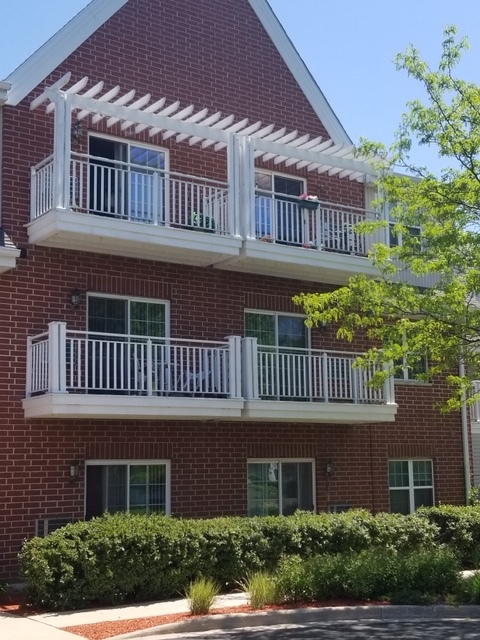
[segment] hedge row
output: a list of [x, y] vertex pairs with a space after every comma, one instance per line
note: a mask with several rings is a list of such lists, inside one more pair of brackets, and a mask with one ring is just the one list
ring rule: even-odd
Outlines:
[[93, 602], [120, 603], [129, 597], [141, 600], [177, 596], [198, 575], [210, 576], [224, 587], [233, 586], [247, 575], [260, 570], [275, 571], [284, 557], [295, 556], [306, 558], [320, 554], [357, 553], [373, 547], [406, 551], [432, 547], [438, 533], [437, 526], [424, 517], [383, 514], [372, 516], [368, 511], [358, 510], [340, 514], [299, 514], [289, 517], [251, 518], [223, 518], [204, 520], [187, 520], [163, 517], [118, 514], [69, 525], [45, 538], [36, 538], [26, 542], [20, 554], [21, 571], [33, 602], [54, 609], [82, 608]]
[[460, 566], [457, 556], [449, 549], [436, 548], [399, 553], [393, 550], [372, 548], [360, 553], [325, 554], [305, 560], [294, 556], [285, 558], [274, 577], [277, 600], [283, 602], [289, 602], [337, 599], [353, 599], [357, 600], [386, 599], [396, 602], [408, 600], [412, 603], [429, 603], [459, 593], [462, 580], [459, 572]]
[[425, 519], [439, 530], [435, 540], [437, 545], [445, 545], [451, 547], [458, 555], [464, 567], [471, 566], [476, 568], [480, 566], [480, 505], [471, 506], [460, 506], [444, 505], [437, 507], [418, 509], [417, 515]]

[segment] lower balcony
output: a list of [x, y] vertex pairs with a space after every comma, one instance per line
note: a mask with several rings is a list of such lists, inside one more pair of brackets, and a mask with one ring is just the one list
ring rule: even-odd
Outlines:
[[154, 338], [143, 338], [139, 336], [89, 333], [77, 331], [67, 331], [65, 323], [50, 323], [48, 332], [29, 339], [28, 355], [27, 396], [23, 403], [26, 417], [161, 419], [239, 419], [244, 404], [240, 390], [240, 338], [233, 337], [218, 343], [201, 341]]
[[222, 342], [214, 342], [70, 331], [62, 321], [50, 324], [47, 332], [28, 339], [27, 397], [22, 401], [26, 418], [90, 418], [179, 420], [194, 419], [324, 423], [346, 424], [394, 421], [397, 406], [394, 401], [392, 378], [388, 379], [382, 389], [375, 389], [369, 384], [374, 372], [354, 368], [355, 354], [258, 346], [255, 338], [230, 337]]
[[370, 383], [375, 372], [374, 368], [367, 370], [354, 367], [354, 362], [359, 354], [261, 346], [256, 345], [254, 340], [246, 338], [242, 347], [244, 371], [246, 365], [252, 374], [248, 377], [244, 376], [243, 383], [245, 402], [244, 419], [263, 421], [353, 424], [377, 422], [394, 422], [397, 409], [394, 398], [393, 380], [390, 376], [380, 389], [372, 387]]
[[31, 221], [28, 226], [29, 242], [43, 246], [68, 249], [201, 266], [208, 266], [240, 254], [241, 239], [233, 236], [228, 184], [217, 181], [175, 173], [143, 165], [111, 160], [90, 155], [71, 154], [68, 181], [64, 179], [61, 187], [55, 188], [55, 168], [53, 155], [32, 169], [31, 196]]

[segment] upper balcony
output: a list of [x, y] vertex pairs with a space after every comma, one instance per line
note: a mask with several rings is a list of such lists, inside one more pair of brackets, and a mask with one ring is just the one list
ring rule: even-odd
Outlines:
[[[346, 182], [345, 193], [349, 193], [348, 183], [372, 181], [369, 164], [354, 157], [353, 148], [337, 145], [331, 140], [313, 139], [257, 122], [250, 125], [246, 119], [236, 122], [234, 116], [208, 115], [206, 109], [194, 114], [192, 105], [180, 111], [178, 103], [164, 107], [165, 98], [145, 108], [150, 96], [145, 96], [128, 105], [134, 91], [112, 102], [116, 87], [98, 99], [94, 96], [102, 90], [102, 82], [80, 95], [88, 79], [84, 79], [65, 91], [60, 88], [70, 79], [68, 74], [32, 102], [32, 109], [47, 101], [47, 112], [55, 112], [53, 153], [31, 169], [31, 215], [28, 231], [30, 242], [39, 245], [187, 264], [342, 284], [354, 273], [377, 274], [366, 256], [371, 240], [355, 234], [355, 223], [373, 215], [361, 209], [325, 202], [311, 211], [299, 199], [300, 194], [308, 190], [306, 173], [330, 175]], [[202, 164], [202, 175], [186, 175], [168, 164], [168, 148], [138, 142], [135, 135], [145, 130], [173, 145], [183, 143], [182, 157], [187, 160], [192, 146], [211, 152], [208, 161]], [[283, 181], [295, 182], [295, 190], [272, 188], [267, 192], [256, 185], [257, 171], [274, 175], [270, 167], [281, 167], [286, 169], [280, 175]], [[75, 127], [86, 118], [90, 118], [89, 135], [76, 139]], [[125, 134], [115, 137], [105, 135], [105, 130], [114, 125]], [[352, 191], [358, 201], [363, 189], [357, 186]], [[212, 179], [208, 167], [214, 167], [216, 179]], [[224, 154], [213, 161], [212, 151]], [[72, 150], [72, 140], [83, 148]], [[96, 125], [103, 120], [100, 134]]]
[[353, 366], [357, 354], [259, 346], [256, 339], [232, 336], [221, 342], [70, 331], [63, 322], [52, 322], [47, 332], [28, 339], [27, 393], [23, 405], [26, 418], [76, 418], [147, 419], [158, 418], [174, 420], [195, 419], [325, 423], [349, 424], [394, 421], [396, 409], [392, 379], [388, 379], [382, 389], [374, 389], [368, 384], [374, 371], [364, 371]]
[[[228, 185], [217, 181], [155, 169], [141, 164], [76, 153], [72, 153], [67, 169], [68, 177], [62, 185], [62, 206], [55, 206], [55, 160], [52, 155], [32, 169], [31, 222], [28, 228], [30, 242], [40, 245], [109, 254], [203, 266], [211, 265], [230, 257], [239, 255], [242, 239], [234, 237]], [[65, 183], [69, 187], [64, 194]]]

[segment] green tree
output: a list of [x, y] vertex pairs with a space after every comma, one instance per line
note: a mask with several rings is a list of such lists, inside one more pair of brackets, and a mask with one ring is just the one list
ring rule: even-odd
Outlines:
[[[374, 245], [369, 255], [380, 275], [375, 281], [362, 275], [351, 278], [348, 285], [330, 293], [298, 295], [294, 300], [305, 309], [312, 326], [324, 322], [337, 324], [337, 337], [352, 341], [358, 332], [366, 334], [374, 345], [359, 361], [360, 365], [375, 362], [407, 363], [413, 371], [428, 352], [429, 367], [423, 378], [444, 375], [451, 386], [451, 394], [445, 408], [457, 408], [465, 391], [470, 395], [471, 381], [480, 378], [480, 87], [455, 76], [456, 67], [468, 45], [467, 39], [458, 39], [455, 26], [445, 29], [441, 56], [437, 69], [431, 69], [413, 46], [396, 58], [396, 66], [421, 84], [427, 96], [425, 103], [419, 100], [408, 103], [392, 147], [388, 150], [381, 144], [361, 140], [359, 155], [368, 158], [378, 177], [379, 203], [389, 208], [394, 222], [392, 232], [402, 238], [398, 246]], [[450, 167], [438, 175], [411, 162], [410, 154], [413, 143], [434, 147]], [[433, 276], [436, 285], [426, 289], [401, 282], [405, 269], [418, 276]], [[359, 225], [356, 232], [369, 233], [390, 223], [383, 221]], [[465, 374], [459, 374], [459, 362], [465, 363]], [[385, 374], [379, 373], [376, 380], [380, 384]]]

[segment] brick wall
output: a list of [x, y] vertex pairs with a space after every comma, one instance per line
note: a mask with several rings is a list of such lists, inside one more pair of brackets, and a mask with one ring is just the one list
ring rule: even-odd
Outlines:
[[[327, 139], [327, 134], [246, 2], [238, 0], [178, 0], [174, 3], [142, 0], [131, 0], [18, 106], [4, 108], [2, 222], [7, 233], [21, 246], [27, 247], [27, 257], [19, 260], [16, 269], [0, 277], [0, 404], [2, 408], [0, 462], [0, 578], [15, 573], [15, 558], [23, 539], [33, 534], [35, 518], [65, 514], [82, 518], [84, 502], [84, 475], [72, 482], [67, 475], [72, 460], [169, 458], [172, 463], [172, 512], [184, 516], [246, 514], [246, 462], [249, 457], [310, 457], [315, 459], [317, 507], [322, 510], [330, 503], [346, 503], [376, 511], [388, 509], [387, 461], [389, 457], [432, 457], [435, 462], [436, 501], [462, 503], [464, 492], [459, 414], [440, 415], [433, 405], [446, 394], [443, 385], [397, 385], [396, 392], [400, 407], [396, 423], [357, 426], [153, 421], [25, 420], [20, 402], [25, 394], [27, 337], [45, 331], [49, 321], [64, 320], [71, 329], [85, 329], [86, 318], [85, 298], [77, 310], [68, 305], [71, 289], [170, 300], [172, 337], [222, 339], [228, 335], [242, 335], [244, 308], [295, 312], [291, 296], [301, 291], [327, 290], [325, 285], [201, 268], [29, 246], [25, 226], [29, 220], [29, 169], [53, 151], [53, 117], [40, 109], [29, 112], [30, 100], [67, 71], [72, 71], [72, 83], [87, 74], [91, 85], [104, 78], [107, 89], [119, 83], [123, 92], [136, 87], [137, 97], [151, 91], [153, 101], [166, 95], [168, 104], [179, 98], [183, 107], [193, 102], [196, 107], [261, 121]], [[143, 133], [135, 138], [169, 149], [171, 170], [225, 179], [226, 154], [192, 148]], [[363, 204], [363, 187], [357, 183], [302, 171], [297, 174], [307, 178], [309, 193], [320, 191], [322, 199], [359, 206]], [[311, 346], [338, 349], [353, 347], [336, 341], [332, 326], [325, 333], [314, 329]], [[324, 471], [327, 459], [334, 463], [334, 471], [328, 481]], [[86, 150], [86, 132], [78, 150]]]

